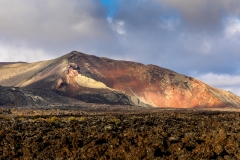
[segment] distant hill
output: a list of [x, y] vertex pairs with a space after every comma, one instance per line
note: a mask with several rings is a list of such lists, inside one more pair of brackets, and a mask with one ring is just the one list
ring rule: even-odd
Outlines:
[[94, 103], [130, 105], [161, 107], [180, 108], [223, 108], [227, 107], [236, 108], [240, 108], [240, 98], [232, 93], [212, 87], [194, 78], [180, 74], [170, 70], [153, 65], [144, 65], [140, 63], [125, 61], [118, 61], [107, 58], [84, 54], [79, 52], [74, 51], [56, 59], [32, 63], [0, 63], [0, 86], [11, 86], [29, 89], [34, 89], [38, 88], [45, 89], [50, 89], [59, 95], [87, 102]]

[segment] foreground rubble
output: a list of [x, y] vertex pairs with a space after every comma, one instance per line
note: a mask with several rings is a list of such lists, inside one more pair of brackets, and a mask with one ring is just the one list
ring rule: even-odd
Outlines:
[[1, 110], [0, 123], [0, 159], [97, 159], [240, 159], [240, 113], [236, 112], [207, 111], [191, 110], [158, 110], [144, 114], [140, 112], [130, 113], [105, 113], [97, 114], [80, 111], [75, 114], [67, 110], [65, 115], [56, 113], [64, 113], [65, 111], [52, 112], [52, 115], [42, 114], [41, 116], [35, 112], [12, 112], [15, 110]]

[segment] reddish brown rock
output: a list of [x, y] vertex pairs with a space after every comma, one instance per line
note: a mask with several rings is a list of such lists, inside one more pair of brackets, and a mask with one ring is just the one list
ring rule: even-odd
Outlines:
[[[106, 58], [102, 58], [81, 53], [74, 51], [62, 57], [53, 60], [27, 64], [10, 64], [0, 66], [0, 72], [5, 74], [0, 79], [0, 85], [8, 86], [29, 87], [39, 87], [56, 89], [68, 96], [78, 98], [79, 93], [85, 91], [104, 94], [111, 92], [125, 94], [138, 100], [146, 104], [156, 107], [187, 108], [201, 108], [205, 107], [214, 108], [214, 107], [221, 108], [227, 107], [238, 108], [240, 107], [240, 98], [232, 93], [209, 86], [200, 81], [188, 76], [182, 75], [170, 70], [153, 65], [144, 65], [139, 63], [126, 61], [118, 61]], [[13, 67], [17, 68], [17, 72], [13, 73]], [[10, 72], [10, 76], [5, 76]]]
[[90, 78], [103, 83], [108, 87], [113, 89], [122, 91], [129, 95], [136, 97], [145, 103], [157, 107], [191, 108], [202, 107], [240, 107], [240, 98], [232, 93], [209, 86], [200, 81], [188, 76], [182, 75], [170, 70], [153, 65], [145, 65], [138, 63], [126, 61], [116, 61], [111, 59], [98, 57], [77, 52], [73, 52], [63, 57], [70, 62], [77, 64], [80, 72]]

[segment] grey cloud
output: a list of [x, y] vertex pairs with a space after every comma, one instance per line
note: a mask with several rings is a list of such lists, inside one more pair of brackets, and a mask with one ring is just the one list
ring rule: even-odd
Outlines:
[[[129, 55], [131, 59], [147, 63], [153, 63], [188, 75], [196, 71], [200, 74], [210, 72], [236, 74], [239, 72], [239, 62], [238, 62], [240, 54], [238, 53], [239, 47], [239, 39], [231, 37], [231, 38], [226, 37], [225, 32], [227, 25], [228, 25], [224, 18], [238, 15], [239, 11], [240, 2], [235, 0], [226, 1], [222, 0], [218, 1], [214, 0], [210, 1], [205, 0], [201, 1], [194, 0], [190, 1], [185, 0], [181, 1], [175, 0], [160, 0], [158, 1], [138, 1], [138, 4], [132, 1], [128, 2], [123, 1], [122, 8], [120, 8], [114, 18], [125, 22], [126, 26], [125, 25], [126, 33], [125, 38], [127, 41], [121, 46], [128, 49], [122, 54]], [[168, 18], [170, 22], [176, 19], [176, 23], [173, 23], [173, 29], [162, 28], [162, 27]], [[179, 18], [179, 23], [177, 23], [177, 18]]]
[[11, 0], [7, 1], [0, 1], [1, 10], [0, 11], [0, 35], [4, 41], [17, 41], [24, 42], [28, 45], [38, 47], [47, 47], [51, 49], [52, 47], [58, 45], [61, 49], [61, 46], [68, 46], [66, 43], [70, 44], [77, 40], [79, 44], [92, 41], [101, 41], [101, 39], [109, 39], [113, 38], [109, 31], [109, 27], [104, 17], [105, 11], [98, 6], [94, 1], [87, 0], [79, 1], [75, 0], [67, 2], [63, 0], [50, 0], [52, 1], [44, 0], [40, 1], [34, 0], [24, 0], [20, 1], [16, 0]]
[[191, 73], [196, 71], [200, 74], [211, 72], [218, 74], [238, 74], [239, 70], [239, 57], [240, 55], [238, 51], [236, 51], [240, 49], [239, 45], [236, 45], [237, 41], [235, 40], [230, 40], [220, 36], [208, 35], [202, 35], [186, 34], [188, 35], [178, 37], [178, 40], [172, 45], [177, 45], [175, 49], [171, 51], [168, 55], [166, 55], [167, 59], [164, 65], [177, 71], [181, 73], [187, 74], [191, 74]]
[[154, 0], [167, 7], [172, 8], [178, 11], [179, 15], [184, 22], [182, 23], [186, 24], [185, 27], [193, 29], [205, 29], [205, 31], [210, 29], [213, 30], [221, 26], [222, 20], [223, 17], [227, 14], [231, 16], [239, 16], [240, 12], [240, 1], [236, 0], [210, 0], [212, 1], [206, 0], [180, 0], [182, 1], [176, 0]]
[[[7, 1], [0, 1], [0, 45], [3, 47], [0, 50], [0, 61], [8, 61], [17, 54], [21, 60], [34, 61], [56, 57], [67, 53], [73, 50], [76, 50], [90, 54], [118, 59], [137, 61], [147, 64], [155, 64], [184, 74], [191, 75], [196, 72], [195, 76], [208, 73], [236, 75], [240, 73], [239, 62], [240, 38], [240, 21], [234, 20], [230, 23], [228, 17], [238, 18], [240, 11], [240, 1], [236, 0], [173, 0], [135, 0], [137, 1], [118, 0], [119, 4], [110, 22], [106, 17], [108, 14], [108, 8], [101, 6], [100, 1], [90, 0], [77, 0], [69, 1], [59, 0], [43, 1], [31, 0], [9, 0]], [[41, 56], [30, 56], [31, 52], [36, 55], [36, 53]], [[18, 47], [22, 50], [20, 52], [16, 51]]]
[[152, 1], [153, 0], [147, 1], [146, 0], [132, 1], [122, 0], [121, 7], [118, 8], [114, 18], [125, 21], [127, 26], [129, 29], [138, 30], [144, 31], [144, 30], [150, 33], [152, 32], [151, 29], [157, 29], [159, 33], [160, 30], [161, 32], [161, 26], [165, 25], [171, 21], [172, 23], [176, 22], [177, 23], [178, 18], [176, 14], [173, 10], [167, 10], [157, 3]]

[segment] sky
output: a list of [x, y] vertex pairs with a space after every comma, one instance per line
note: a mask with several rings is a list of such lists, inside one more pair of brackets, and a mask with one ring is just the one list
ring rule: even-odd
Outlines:
[[173, 70], [179, 73], [194, 77], [212, 86], [224, 89], [232, 92], [240, 96], [240, 0], [67, 0], [0, 0], [0, 62], [19, 61], [31, 62], [56, 58], [74, 50], [93, 55], [107, 57], [120, 60], [136, 61], [145, 64], [153, 64]]

